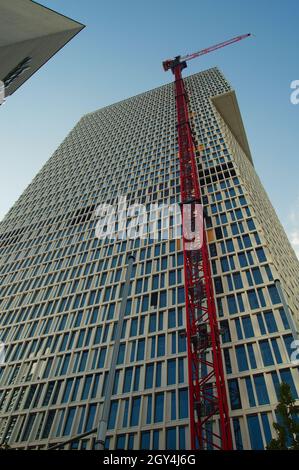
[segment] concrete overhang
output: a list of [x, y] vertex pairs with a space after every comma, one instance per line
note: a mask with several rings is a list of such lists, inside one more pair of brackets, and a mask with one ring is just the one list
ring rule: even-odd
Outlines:
[[253, 162], [247, 138], [236, 96], [234, 90], [212, 97], [212, 101], [217, 110], [225, 122], [249, 160], [253, 165]]
[[5, 83], [5, 96], [11, 95], [69, 41], [85, 27], [83, 24], [66, 17], [43, 6], [30, 0], [0, 0], [0, 79]]

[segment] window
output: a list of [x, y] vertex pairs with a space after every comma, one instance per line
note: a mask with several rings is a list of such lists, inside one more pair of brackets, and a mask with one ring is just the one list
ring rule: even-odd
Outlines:
[[245, 346], [243, 345], [239, 346], [236, 346], [236, 352], [238, 367], [240, 372], [247, 370], [248, 370], [248, 363], [245, 350]]
[[130, 422], [130, 426], [138, 426], [139, 420], [140, 407], [141, 399], [140, 397], [134, 397], [132, 403], [131, 417]]
[[186, 389], [182, 389], [180, 390], [179, 391], [179, 419], [183, 419], [188, 417], [188, 390]]
[[277, 339], [272, 337], [271, 342], [275, 357], [277, 364], [282, 363], [282, 359], [279, 348]]
[[165, 335], [159, 335], [158, 338], [157, 355], [158, 356], [164, 356], [165, 354]]
[[231, 342], [231, 337], [230, 333], [229, 324], [227, 320], [224, 320], [220, 322], [221, 329], [221, 333], [222, 343]]
[[126, 435], [119, 435], [118, 437], [117, 435], [116, 445], [116, 449], [121, 450], [125, 449], [125, 441]]
[[243, 288], [243, 284], [242, 279], [240, 273], [234, 273], [233, 276], [234, 283], [235, 285], [235, 289], [241, 289]]
[[258, 402], [259, 405], [269, 404], [269, 398], [266, 385], [264, 376], [263, 374], [259, 374], [254, 376], [254, 380], [255, 386]]
[[257, 267], [252, 269], [253, 279], [254, 277], [255, 284], [262, 284], [263, 282], [262, 276], [259, 268]]
[[[133, 434], [129, 434], [128, 443], [128, 450], [133, 450], [134, 446], [134, 441], [135, 435]], [[107, 448], [106, 445], [105, 448]]]
[[160, 305], [159, 303], [160, 308], [163, 308], [167, 306], [167, 292], [165, 291], [161, 291], [160, 294]]
[[137, 319], [133, 319], [131, 320], [130, 337], [138, 335], [137, 334]]
[[270, 346], [268, 340], [264, 340], [259, 342], [261, 352], [264, 365], [265, 366], [269, 366], [274, 364], [274, 362]]
[[245, 338], [249, 338], [254, 336], [254, 333], [250, 316], [245, 316], [243, 317], [242, 318], [242, 322], [245, 335]]
[[141, 450], [149, 450], [150, 448], [150, 433], [149, 431], [145, 431], [141, 433]]
[[62, 399], [62, 403], [64, 403], [68, 402], [73, 382], [73, 379], [68, 379], [66, 382], [66, 384], [64, 392]]
[[248, 265], [246, 257], [245, 252], [241, 252], [243, 253], [239, 253], [238, 256], [239, 261], [241, 268], [244, 267], [246, 267]]
[[251, 446], [252, 450], [263, 450], [264, 448], [262, 436], [259, 422], [258, 417], [257, 415], [248, 415], [247, 418], [248, 429], [250, 438]]
[[170, 310], [168, 314], [168, 328], [175, 328], [176, 326], [176, 311], [174, 310]]
[[232, 379], [228, 381], [228, 385], [230, 398], [231, 408], [233, 410], [239, 409], [242, 407], [240, 394], [239, 389], [238, 380], [236, 379]]
[[257, 368], [257, 366], [255, 356], [253, 344], [248, 344], [247, 347], [248, 354], [251, 368], [253, 369]]
[[292, 335], [284, 335], [283, 338], [288, 355], [290, 360], [291, 360], [291, 356], [294, 351], [294, 349], [292, 349], [293, 337]]
[[238, 317], [235, 321], [236, 330], [238, 339], [241, 340], [243, 339], [243, 335], [241, 327], [240, 319]]
[[224, 349], [224, 357], [225, 361], [226, 373], [228, 374], [232, 373], [232, 368], [231, 364], [230, 355], [229, 349]]
[[236, 450], [243, 450], [242, 433], [241, 434], [240, 423], [239, 418], [233, 418], [233, 424], [234, 434], [235, 438]]
[[262, 335], [266, 334], [266, 330], [263, 318], [261, 314], [259, 312], [257, 315], [257, 319], [258, 321], [261, 334]]
[[153, 450], [158, 450], [159, 448], [159, 443], [160, 431], [158, 430], [154, 430], [153, 433]]
[[174, 427], [166, 430], [166, 449], [169, 450], [176, 450], [176, 428]]
[[268, 330], [269, 333], [273, 333], [278, 331], [276, 322], [273, 314], [272, 311], [269, 311], [264, 313], [264, 316]]
[[67, 417], [63, 433], [63, 436], [67, 436], [70, 435], [71, 430], [74, 417], [75, 416], [76, 408], [70, 408], [68, 411]]
[[257, 248], [256, 252], [259, 262], [262, 263], [265, 261], [267, 261], [264, 250], [262, 249], [264, 248]]
[[87, 376], [85, 380], [84, 387], [82, 393], [81, 400], [86, 400], [88, 397], [91, 386], [91, 384], [93, 376]]
[[152, 314], [150, 315], [149, 324], [149, 333], [155, 332], [156, 330], [156, 314]]
[[123, 387], [123, 393], [127, 393], [131, 391], [132, 375], [133, 369], [132, 367], [125, 369], [125, 373]]
[[179, 358], [178, 362], [179, 368], [179, 383], [183, 383], [185, 379], [184, 378], [184, 358]]
[[153, 371], [154, 367], [153, 364], [148, 364], [147, 366], [146, 364], [145, 381], [145, 389], [152, 388], [153, 384]]
[[176, 359], [172, 359], [174, 360], [169, 360], [167, 364], [168, 368], [167, 369], [167, 385], [171, 385], [176, 383]]
[[147, 398], [147, 413], [146, 424], [151, 424], [152, 418], [152, 395], [148, 395]]
[[182, 426], [180, 426], [179, 429], [179, 449], [181, 450], [185, 450], [186, 448], [186, 427]]
[[109, 418], [108, 423], [108, 430], [113, 429], [115, 428], [116, 418], [118, 407], [118, 401], [113, 401], [111, 402]]
[[121, 343], [123, 344], [120, 344], [118, 355], [117, 364], [120, 365], [118, 364], [122, 364], [124, 363], [125, 349], [126, 346], [125, 343]]
[[144, 339], [140, 339], [138, 342], [137, 355], [137, 361], [144, 360], [145, 345], [145, 341]]
[[294, 383], [292, 375], [290, 369], [285, 369], [280, 371], [281, 381], [287, 383], [290, 387], [293, 398], [297, 399], [298, 397], [297, 391]]
[[279, 309], [280, 314], [283, 325], [285, 329], [289, 329], [289, 323], [285, 312], [284, 309]]
[[277, 289], [275, 285], [273, 285], [268, 287], [268, 291], [271, 299], [272, 304], [277, 304], [281, 303], [281, 302]]
[[228, 262], [227, 257], [223, 257], [219, 260], [221, 261], [222, 272], [226, 272], [230, 270]]
[[272, 439], [272, 435], [269, 422], [268, 415], [267, 413], [261, 413], [261, 418], [264, 431], [265, 439], [266, 439], [266, 443], [269, 444]]
[[104, 366], [105, 361], [106, 353], [107, 348], [105, 347], [106, 348], [101, 348], [98, 361], [97, 367], [99, 368], [103, 368]]
[[252, 290], [247, 292], [249, 302], [251, 309], [254, 309], [259, 308], [259, 305], [256, 293], [254, 290]]
[[220, 277], [216, 277], [215, 279], [214, 277], [215, 289], [216, 294], [220, 294], [223, 293], [223, 288], [222, 281]]
[[229, 314], [234, 314], [238, 313], [238, 310], [236, 302], [235, 297], [234, 295], [229, 295], [228, 297], [227, 295], [227, 300], [228, 304]]
[[256, 406], [256, 403], [253, 390], [252, 382], [250, 377], [246, 377], [245, 381], [247, 390], [249, 404], [251, 408], [252, 407]]
[[161, 380], [162, 368], [162, 364], [161, 362], [156, 364], [156, 382], [155, 384], [156, 388], [161, 387]]
[[164, 393], [159, 393], [155, 395], [155, 402], [154, 421], [155, 423], [163, 421], [164, 411]]

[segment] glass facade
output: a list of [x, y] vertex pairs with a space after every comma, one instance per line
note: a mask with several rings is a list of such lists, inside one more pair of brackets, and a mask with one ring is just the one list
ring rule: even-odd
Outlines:
[[[132, 248], [127, 240], [98, 240], [95, 235], [96, 220], [95, 209], [100, 203], [117, 204], [119, 195], [126, 196], [128, 204], [142, 203], [148, 211], [151, 203], [180, 203], [179, 170], [174, 92], [172, 83], [84, 116], [27, 188], [0, 225], [0, 339], [6, 346], [6, 365], [0, 369], [0, 441], [17, 448], [44, 448], [96, 428], [100, 419], [112, 354], [129, 252], [134, 252], [136, 259], [132, 273], [111, 404], [106, 445], [110, 449], [189, 449], [188, 373], [186, 347], [182, 241], [163, 238], [164, 222], [159, 225], [159, 239], [135, 239]], [[279, 383], [283, 380], [290, 384], [297, 398], [298, 370], [290, 361], [292, 335], [288, 319], [274, 281], [280, 278], [292, 313], [298, 312], [298, 263], [256, 174], [250, 158], [243, 149], [218, 110], [213, 98], [233, 91], [219, 70], [214, 68], [186, 78], [186, 86], [189, 93], [193, 129], [202, 155], [196, 154], [203, 202], [207, 212], [206, 224], [230, 406], [235, 449], [263, 448], [271, 438]], [[96, 438], [94, 434], [67, 446], [67, 448], [92, 449]], [[289, 261], [281, 264], [281, 254]]]

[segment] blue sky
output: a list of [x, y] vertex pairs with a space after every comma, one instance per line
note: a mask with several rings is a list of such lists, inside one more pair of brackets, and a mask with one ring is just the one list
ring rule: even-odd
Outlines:
[[224, 73], [236, 91], [256, 168], [275, 208], [290, 237], [299, 251], [299, 229], [298, 142], [299, 105], [292, 105], [290, 99], [290, 83], [299, 78], [298, 55], [299, 31], [299, 2], [295, 0], [184, 0], [85, 0], [40, 0], [40, 3], [84, 23], [87, 27], [48, 63], [0, 108], [1, 136], [0, 219], [4, 215], [82, 115], [96, 109], [169, 82], [172, 77], [163, 71], [161, 65], [162, 60], [176, 55], [189, 53], [243, 33], [252, 32], [255, 36], [189, 63], [186, 75], [217, 65]]

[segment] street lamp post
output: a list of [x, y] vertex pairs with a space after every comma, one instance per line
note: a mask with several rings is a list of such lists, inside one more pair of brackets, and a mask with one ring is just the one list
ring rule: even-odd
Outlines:
[[130, 254], [128, 258], [128, 264], [120, 309], [119, 318], [117, 324], [114, 347], [113, 348], [112, 358], [108, 375], [107, 383], [104, 400], [101, 418], [99, 424], [97, 431], [97, 437], [95, 446], [96, 450], [104, 450], [106, 436], [112, 395], [115, 376], [116, 368], [120, 345], [120, 342], [123, 328], [124, 320], [129, 292], [131, 275], [133, 270], [133, 266], [135, 259], [134, 255]]

